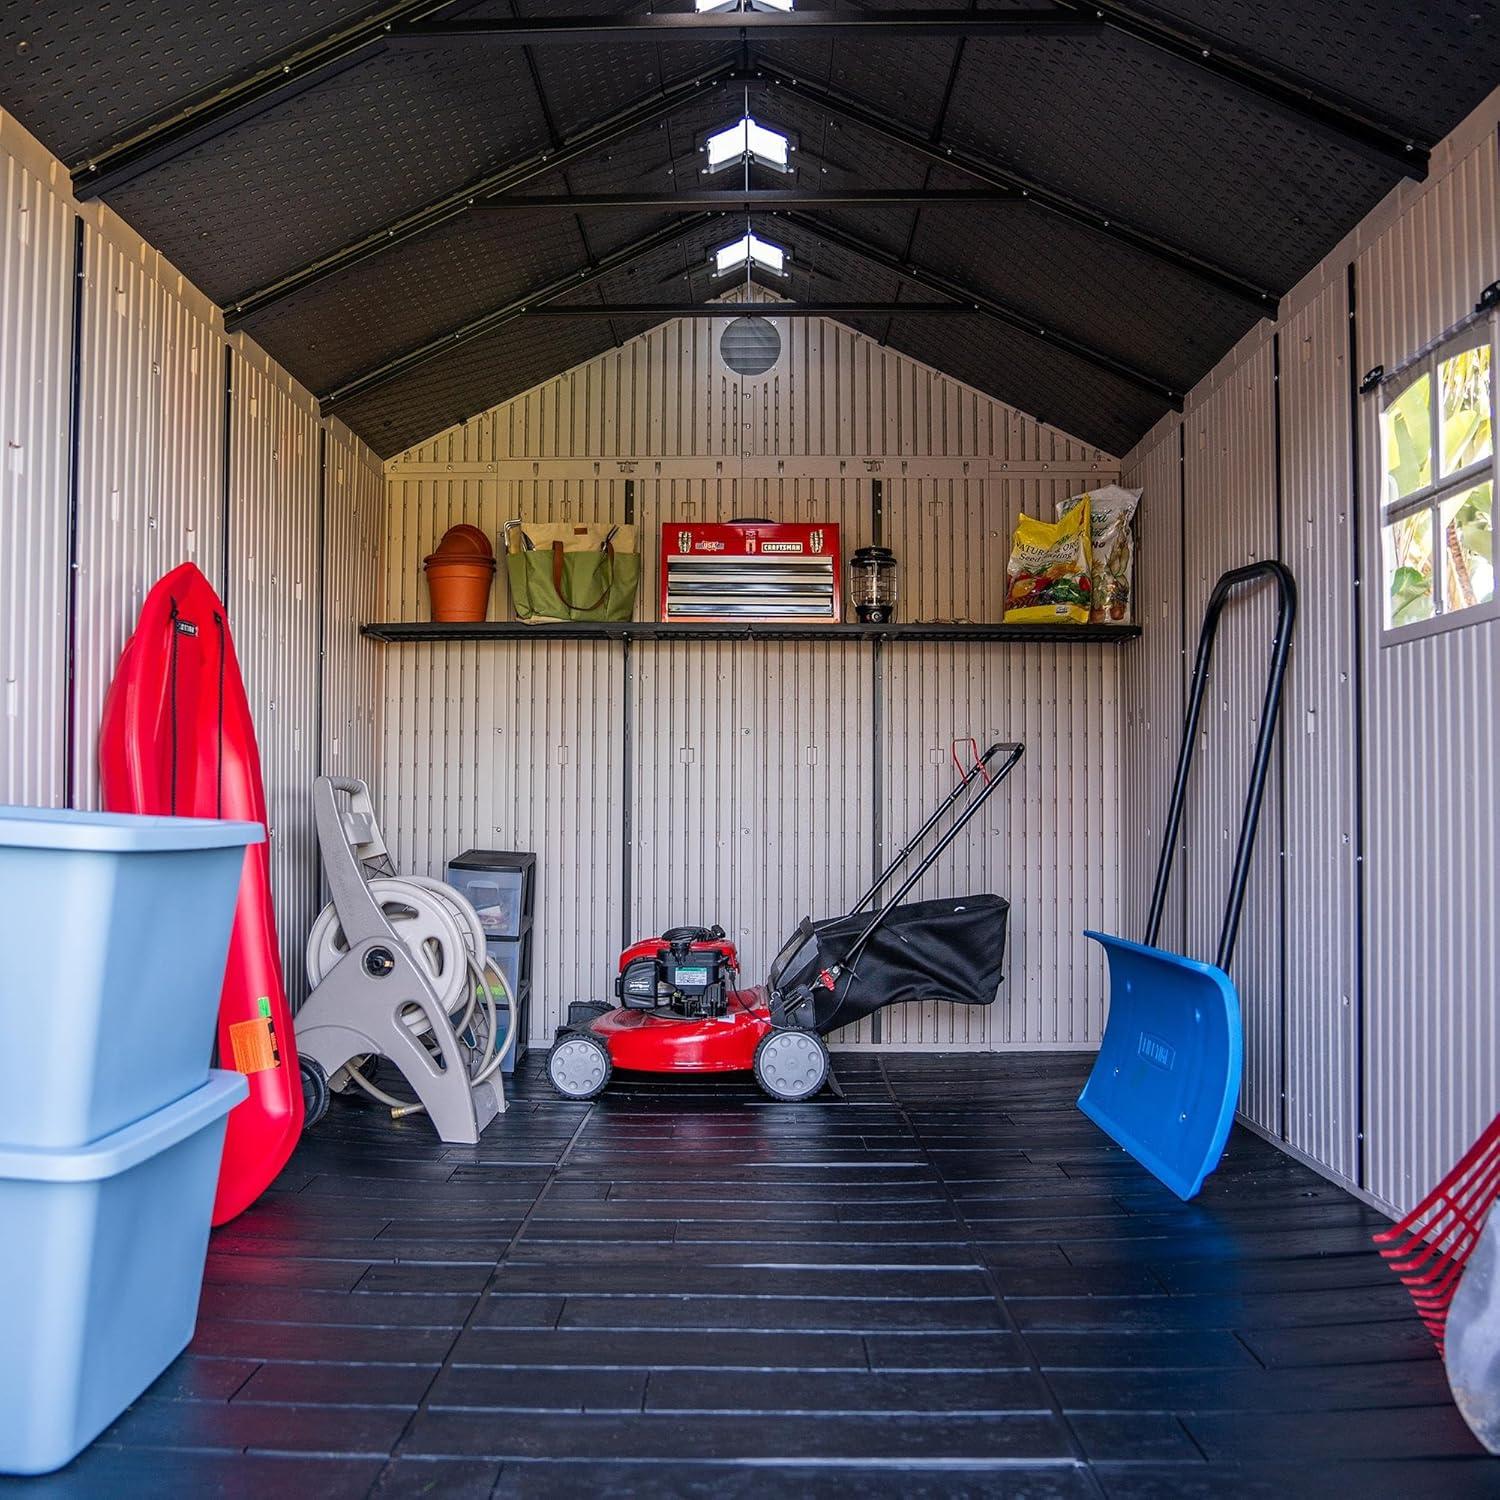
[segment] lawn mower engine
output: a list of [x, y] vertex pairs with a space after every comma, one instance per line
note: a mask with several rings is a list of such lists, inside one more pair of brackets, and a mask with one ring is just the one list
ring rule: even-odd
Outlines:
[[727, 1012], [730, 994], [739, 978], [737, 950], [720, 926], [709, 927], [677, 927], [628, 947], [621, 955], [615, 986], [616, 999], [625, 1009], [696, 1019], [720, 1017]]

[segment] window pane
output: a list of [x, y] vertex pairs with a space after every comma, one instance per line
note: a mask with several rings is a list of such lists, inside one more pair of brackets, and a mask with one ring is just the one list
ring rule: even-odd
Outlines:
[[1485, 482], [1443, 503], [1440, 514], [1443, 544], [1443, 594], [1445, 611], [1452, 612], [1488, 602], [1494, 597], [1492, 542], [1492, 483]]
[[1430, 409], [1431, 374], [1425, 373], [1385, 408], [1382, 414], [1382, 423], [1386, 493], [1384, 498], [1387, 504], [1411, 494], [1432, 482], [1432, 439]]
[[1387, 526], [1383, 530], [1386, 609], [1386, 627], [1401, 626], [1432, 618], [1434, 611], [1432, 541], [1432, 511], [1422, 509]]
[[1439, 362], [1441, 444], [1440, 473], [1445, 476], [1488, 457], [1493, 450], [1491, 415], [1491, 349], [1488, 342]]

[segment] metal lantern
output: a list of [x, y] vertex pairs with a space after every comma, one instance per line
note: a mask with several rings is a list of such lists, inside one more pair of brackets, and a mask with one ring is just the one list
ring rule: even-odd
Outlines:
[[894, 554], [888, 548], [869, 546], [857, 549], [852, 556], [850, 567], [850, 594], [859, 622], [869, 624], [891, 623], [895, 617], [898, 588], [898, 565]]

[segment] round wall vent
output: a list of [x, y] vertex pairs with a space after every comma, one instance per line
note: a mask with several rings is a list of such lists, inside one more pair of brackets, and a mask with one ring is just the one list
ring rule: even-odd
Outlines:
[[731, 371], [740, 376], [759, 376], [771, 369], [779, 359], [782, 345], [780, 333], [774, 324], [761, 316], [738, 317], [730, 322], [722, 333], [719, 346], [722, 359]]

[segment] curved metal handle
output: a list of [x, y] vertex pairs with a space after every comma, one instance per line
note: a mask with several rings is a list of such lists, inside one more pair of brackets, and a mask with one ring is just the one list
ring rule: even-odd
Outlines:
[[[960, 773], [959, 782], [911, 839], [904, 846], [846, 914], [851, 916], [873, 900], [886, 883], [906, 862], [934, 828], [940, 823], [951, 807], [963, 797], [977, 778], [989, 784], [994, 773], [990, 770], [990, 761], [1003, 752], [1010, 752], [1013, 758], [999, 773], [1002, 778], [1020, 756], [1024, 747], [1018, 742], [995, 742], [981, 755], [976, 754], [975, 762], [966, 770], [954, 759]], [[974, 744], [977, 753], [977, 741], [970, 738], [969, 742]], [[955, 739], [954, 746], [963, 742]]]
[[1292, 573], [1278, 560], [1263, 560], [1223, 573], [1209, 596], [1202, 625], [1164, 839], [1153, 890], [1145, 942], [1155, 947], [1163, 914], [1197, 736], [1208, 670], [1222, 613], [1232, 593], [1243, 586], [1269, 578], [1277, 585], [1278, 601], [1276, 632], [1272, 642], [1271, 660], [1230, 887], [1214, 962], [1219, 969], [1227, 971], [1236, 943], [1250, 865], [1262, 804], [1297, 608], [1297, 586]]

